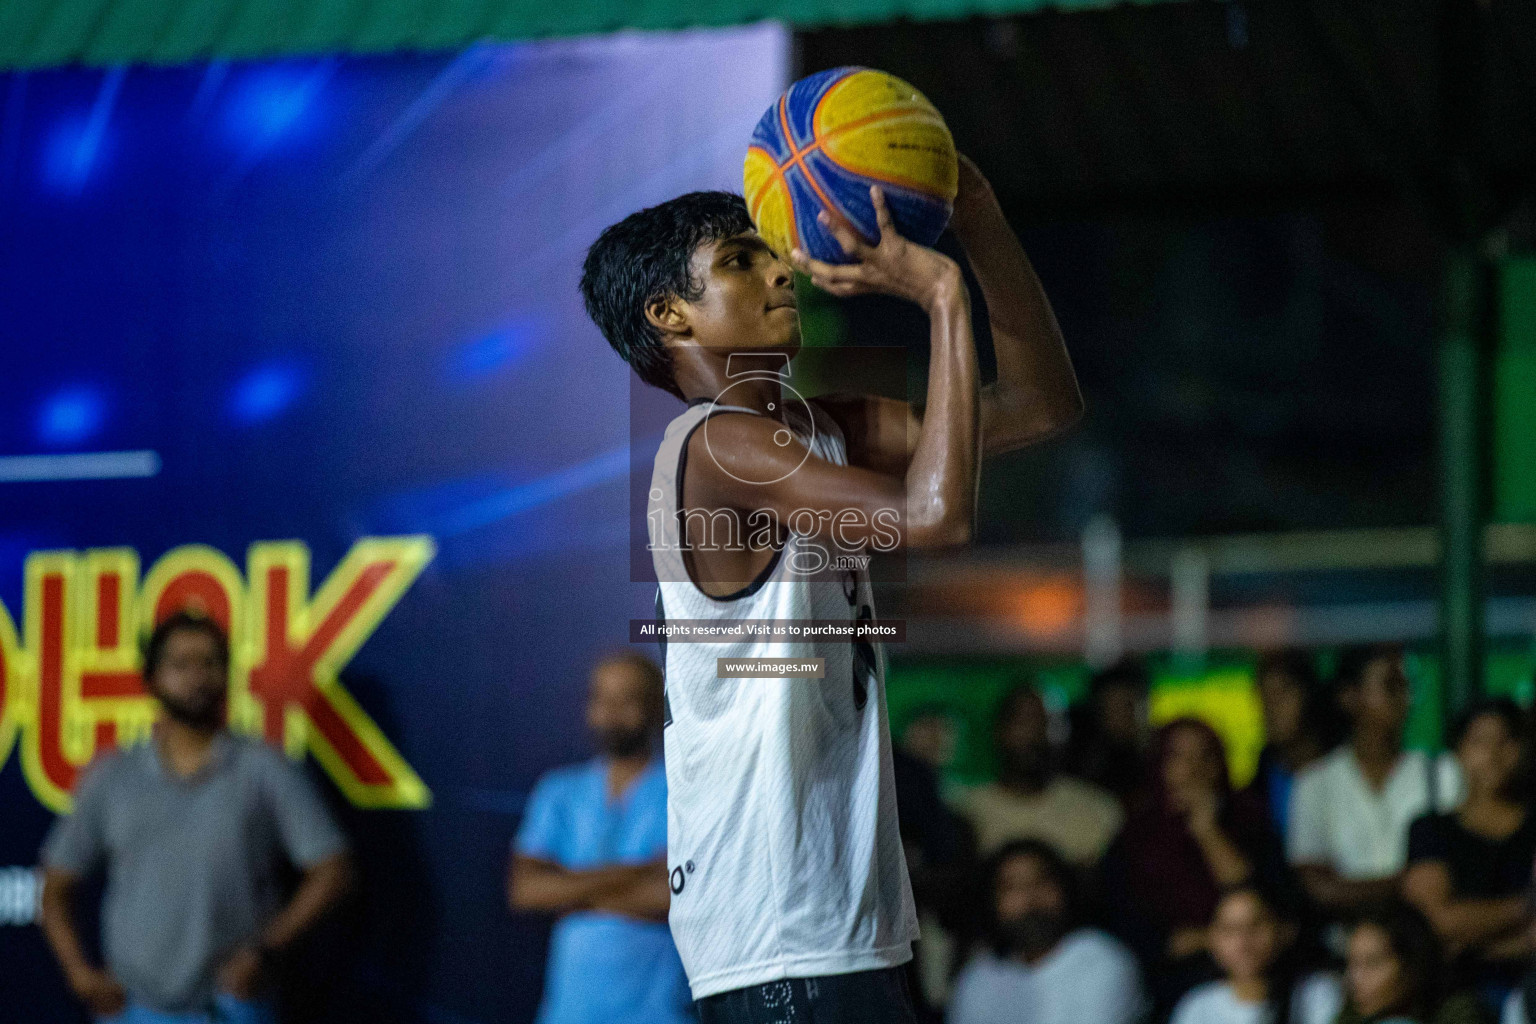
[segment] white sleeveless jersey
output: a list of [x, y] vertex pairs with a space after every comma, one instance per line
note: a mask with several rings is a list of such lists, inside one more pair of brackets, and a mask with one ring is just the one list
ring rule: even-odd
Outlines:
[[[664, 747], [668, 794], [668, 856], [672, 893], [669, 923], [695, 998], [774, 980], [890, 967], [908, 961], [918, 927], [898, 825], [884, 685], [884, 655], [879, 645], [826, 640], [798, 643], [747, 638], [741, 642], [664, 644], [667, 712]], [[811, 576], [791, 569], [814, 564], [816, 550], [795, 533], [755, 582], [729, 598], [711, 598], [690, 581], [682, 560], [679, 513], [689, 438], [711, 415], [753, 411], [699, 401], [669, 424], [656, 458], [647, 517], [658, 580], [658, 616], [666, 620], [805, 619], [855, 620], [874, 616], [868, 574], [827, 568]], [[717, 678], [717, 658], [825, 658], [824, 679]], [[846, 464], [844, 441], [835, 423], [813, 405], [789, 402], [785, 421], [817, 457]]]

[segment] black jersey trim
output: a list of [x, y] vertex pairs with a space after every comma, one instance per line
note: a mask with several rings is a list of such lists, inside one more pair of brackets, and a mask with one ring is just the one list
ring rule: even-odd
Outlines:
[[[682, 561], [689, 582], [699, 594], [711, 601], [721, 604], [731, 603], [750, 596], [758, 592], [776, 570], [787, 543], [777, 547], [773, 557], [755, 579], [745, 587], [728, 595], [717, 597], [702, 590], [693, 578], [685, 557]], [[683, 513], [684, 478], [689, 448], [693, 434], [713, 416], [731, 412], [741, 412], [736, 409], [723, 409], [709, 412], [690, 428], [682, 441], [675, 478], [676, 512], [680, 544], [686, 543]], [[712, 401], [712, 399], [701, 399], [694, 402]]]
[[665, 629], [659, 628], [665, 625], [665, 610], [661, 587], [658, 582], [655, 598], [655, 613], [658, 626], [658, 644], [664, 684], [663, 689], [663, 728], [671, 726], [673, 721], [669, 695], [665, 684], [666, 676], [666, 661], [667, 641]]

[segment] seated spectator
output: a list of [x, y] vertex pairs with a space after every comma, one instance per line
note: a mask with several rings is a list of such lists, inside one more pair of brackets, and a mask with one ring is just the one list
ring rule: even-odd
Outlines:
[[1476, 998], [1459, 991], [1446, 996], [1442, 952], [1431, 925], [1417, 909], [1400, 901], [1390, 901], [1367, 910], [1357, 917], [1348, 934], [1345, 978], [1346, 1002], [1336, 1024], [1371, 1024], [1384, 1021], [1393, 1024], [1483, 1024], [1486, 1019]]
[[1157, 1006], [1165, 1011], [1192, 985], [1208, 976], [1208, 927], [1222, 889], [1252, 882], [1284, 890], [1288, 880], [1279, 841], [1260, 808], [1240, 796], [1232, 797], [1223, 746], [1215, 731], [1198, 719], [1182, 718], [1165, 725], [1154, 739], [1151, 778], [1154, 787], [1150, 804], [1130, 821], [1107, 853], [1102, 869], [1105, 903], [1112, 910], [1116, 927], [1137, 952], [1148, 972]]
[[1453, 740], [1466, 788], [1466, 800], [1457, 812], [1422, 816], [1410, 826], [1407, 870], [1404, 879], [1403, 894], [1424, 912], [1457, 964], [1460, 981], [1507, 990], [1520, 978], [1533, 951], [1529, 903], [1532, 866], [1536, 859], [1536, 820], [1516, 793], [1518, 776], [1523, 767], [1522, 715], [1509, 700], [1490, 700], [1467, 713]]
[[1212, 956], [1225, 978], [1195, 987], [1178, 1003], [1169, 1024], [1272, 1024], [1283, 1021], [1293, 1024], [1333, 1024], [1342, 1004], [1342, 993], [1337, 978], [1321, 972], [1298, 978], [1294, 950], [1296, 922], [1283, 919], [1277, 905], [1282, 902], [1250, 884], [1226, 890], [1218, 903], [1210, 929], [1209, 943]]
[[1114, 796], [1091, 784], [1055, 773], [1048, 735], [1048, 714], [1040, 694], [1026, 683], [1009, 692], [1001, 702], [993, 727], [1000, 768], [997, 782], [973, 789], [961, 799], [962, 810], [973, 827], [982, 856], [990, 855], [1009, 841], [1028, 838], [1044, 841], [1075, 866], [1086, 867], [1097, 862], [1122, 824], [1123, 814]]
[[956, 980], [946, 1020], [950, 1024], [1131, 1024], [1140, 1018], [1145, 1007], [1136, 964], [1130, 952], [1104, 932], [1080, 926], [1072, 871], [1050, 846], [1034, 840], [1021, 840], [1004, 846], [991, 860], [991, 948], [973, 957]]
[[1087, 697], [1073, 709], [1073, 721], [1065, 761], [1066, 772], [1100, 787], [1117, 797], [1124, 808], [1131, 808], [1140, 796], [1143, 784], [1144, 753], [1147, 736], [1147, 696], [1149, 681], [1145, 667], [1138, 661], [1129, 657], [1093, 675], [1089, 683]]
[[1292, 794], [1286, 849], [1310, 896], [1325, 915], [1340, 918], [1356, 908], [1398, 895], [1406, 861], [1409, 823], [1426, 812], [1454, 808], [1461, 799], [1460, 772], [1451, 756], [1436, 761], [1420, 751], [1405, 751], [1401, 743], [1409, 709], [1409, 691], [1400, 647], [1381, 645], [1347, 650], [1342, 656], [1338, 675], [1339, 697], [1352, 725], [1349, 741], [1298, 776]]
[[1301, 651], [1271, 652], [1260, 660], [1254, 675], [1261, 702], [1266, 741], [1260, 755], [1257, 770], [1247, 792], [1266, 809], [1277, 832], [1283, 836], [1286, 831], [1291, 789], [1295, 776], [1334, 747], [1338, 740], [1329, 711], [1331, 703], [1324, 691], [1310, 657]]

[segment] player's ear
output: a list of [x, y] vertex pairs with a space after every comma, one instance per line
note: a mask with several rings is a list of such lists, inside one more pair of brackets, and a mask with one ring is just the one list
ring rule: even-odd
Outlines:
[[647, 321], [665, 335], [676, 336], [686, 336], [690, 331], [690, 325], [682, 302], [673, 294], [660, 294], [650, 298], [645, 304], [644, 311]]

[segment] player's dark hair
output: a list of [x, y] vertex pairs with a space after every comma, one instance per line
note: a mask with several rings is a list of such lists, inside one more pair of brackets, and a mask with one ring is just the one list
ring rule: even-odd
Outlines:
[[160, 665], [171, 636], [179, 632], [191, 632], [202, 633], [214, 641], [222, 664], [227, 668], [230, 660], [229, 641], [223, 629], [211, 618], [186, 610], [180, 610], [163, 619], [153, 630], [144, 645], [142, 675], [147, 684], [152, 680]]
[[690, 192], [667, 202], [640, 211], [605, 229], [590, 248], [584, 262], [580, 286], [587, 312], [613, 348], [645, 382], [684, 398], [673, 376], [671, 359], [660, 333], [645, 317], [645, 307], [652, 299], [669, 294], [690, 302], [702, 296], [704, 285], [691, 275], [691, 260], [699, 245], [739, 235], [753, 228], [743, 197], [723, 191]]

